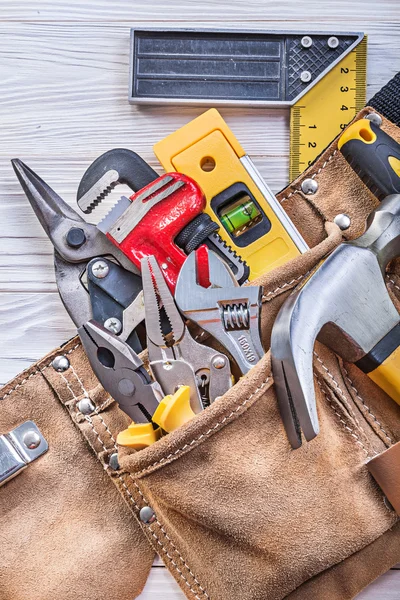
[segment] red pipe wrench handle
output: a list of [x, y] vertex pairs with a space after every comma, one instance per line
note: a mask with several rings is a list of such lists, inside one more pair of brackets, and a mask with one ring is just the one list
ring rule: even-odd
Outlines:
[[106, 235], [139, 269], [141, 261], [144, 256], [154, 255], [162, 269], [170, 290], [174, 292], [179, 272], [187, 256], [175, 243], [175, 238], [181, 230], [203, 211], [206, 205], [206, 199], [201, 189], [196, 182], [189, 177], [179, 173], [167, 173], [140, 190], [130, 197], [131, 204], [108, 231]]

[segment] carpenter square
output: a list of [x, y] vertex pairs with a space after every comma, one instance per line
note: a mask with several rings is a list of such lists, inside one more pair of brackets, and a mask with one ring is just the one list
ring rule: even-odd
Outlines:
[[340, 33], [238, 30], [133, 28], [131, 32], [131, 45], [129, 99], [130, 103], [165, 104], [188, 104], [225, 106], [290, 107], [290, 180], [294, 179], [319, 155], [365, 104], [366, 86], [366, 39], [362, 33]]
[[360, 368], [395, 401], [400, 404], [400, 317], [390, 297], [385, 284], [385, 270], [388, 263], [400, 254], [400, 195], [396, 194], [387, 197], [368, 219], [366, 232], [358, 239], [343, 243], [291, 294], [281, 309], [273, 327], [271, 342], [272, 365], [281, 415], [292, 447], [297, 449], [302, 443], [301, 432], [308, 442], [319, 433], [319, 427], [313, 378], [313, 351], [316, 338], [327, 345], [345, 360], [354, 363]]

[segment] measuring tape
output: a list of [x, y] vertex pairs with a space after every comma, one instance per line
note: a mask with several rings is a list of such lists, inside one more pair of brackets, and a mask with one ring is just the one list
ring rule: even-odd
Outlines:
[[290, 181], [294, 180], [299, 174], [303, 172], [365, 105], [366, 97], [366, 69], [367, 37], [365, 36], [359, 44], [337, 64], [319, 81], [291, 108], [290, 119]]

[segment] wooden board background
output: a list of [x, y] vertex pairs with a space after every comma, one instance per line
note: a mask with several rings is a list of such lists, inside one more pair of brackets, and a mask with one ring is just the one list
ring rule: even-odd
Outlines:
[[[11, 169], [9, 158], [21, 157], [52, 185], [64, 199], [74, 205], [78, 182], [89, 163], [105, 150], [120, 146], [134, 149], [153, 165], [158, 166], [151, 151], [155, 142], [196, 116], [202, 109], [194, 108], [133, 107], [127, 103], [128, 77], [129, 29], [133, 25], [257, 28], [311, 31], [363, 31], [368, 34], [368, 98], [400, 69], [400, 6], [398, 0], [280, 0], [168, 0], [1, 0], [0, 9], [0, 239], [0, 383], [4, 383], [23, 369], [74, 334], [74, 328], [57, 295], [52, 264], [52, 248], [23, 195]], [[273, 189], [277, 191], [288, 182], [288, 114], [287, 110], [227, 109], [221, 112]], [[166, 570], [157, 562], [140, 600], [177, 600], [184, 597]], [[400, 568], [385, 575], [361, 594], [358, 600], [400, 600]]]

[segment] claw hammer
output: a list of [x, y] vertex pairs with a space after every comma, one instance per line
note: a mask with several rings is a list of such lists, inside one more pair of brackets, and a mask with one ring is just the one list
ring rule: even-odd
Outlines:
[[350, 125], [339, 139], [338, 147], [352, 168], [378, 199], [386, 198], [368, 219], [366, 232], [358, 239], [341, 245], [298, 287], [283, 306], [274, 325], [271, 342], [272, 363], [280, 409], [289, 440], [294, 449], [300, 447], [302, 442], [301, 432], [308, 441], [318, 435], [319, 429], [314, 390], [312, 365], [314, 341], [317, 337], [346, 360], [353, 362], [362, 370], [393, 399], [400, 404], [400, 317], [389, 296], [384, 281], [386, 267], [390, 260], [400, 255], [400, 145], [380, 128], [381, 118], [373, 114]]
[[395, 401], [400, 404], [400, 316], [390, 297], [385, 284], [385, 269], [389, 262], [400, 254], [400, 194], [393, 194], [385, 198], [368, 219], [366, 232], [357, 239], [342, 243], [289, 297], [281, 309], [273, 327], [271, 344], [272, 364], [280, 410], [289, 440], [294, 449], [302, 445], [302, 432], [307, 442], [319, 434], [319, 427], [313, 379], [313, 348], [317, 337], [345, 360], [356, 364]]

